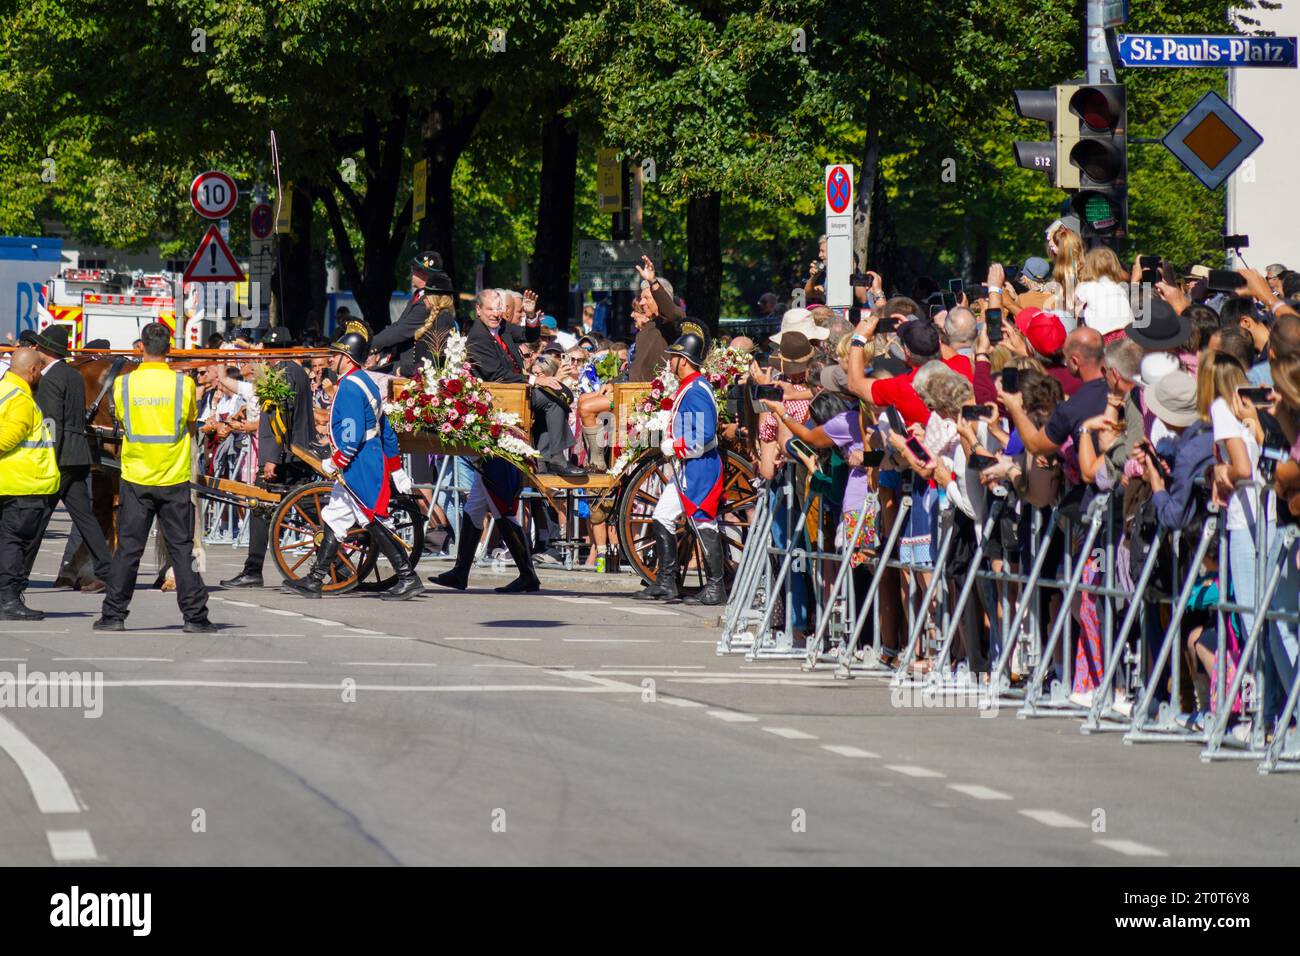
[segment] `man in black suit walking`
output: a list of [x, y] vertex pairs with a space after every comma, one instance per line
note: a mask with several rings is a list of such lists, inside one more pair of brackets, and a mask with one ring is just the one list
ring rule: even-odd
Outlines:
[[[43, 416], [54, 423], [56, 454], [61, 476], [58, 500], [62, 501], [89, 552], [95, 577], [81, 589], [91, 593], [102, 592], [110, 572], [111, 556], [106, 538], [93, 513], [89, 487], [90, 469], [93, 461], [86, 435], [86, 404], [83, 378], [64, 361], [71, 355], [68, 346], [69, 326], [53, 325], [35, 336], [35, 346], [45, 363], [41, 379], [36, 389], [35, 400]], [[40, 533], [32, 543], [25, 571], [29, 575], [52, 513], [53, 504], [40, 524]]]

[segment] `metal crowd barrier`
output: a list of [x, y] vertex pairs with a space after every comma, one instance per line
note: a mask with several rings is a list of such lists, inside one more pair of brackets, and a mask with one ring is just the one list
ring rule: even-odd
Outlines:
[[[854, 516], [853, 532], [836, 552], [813, 548], [805, 532], [816, 494], [796, 498], [794, 465], [788, 465], [762, 493], [723, 617], [717, 654], [744, 653], [748, 659], [803, 658], [805, 671], [831, 664], [835, 677], [884, 676], [890, 686], [979, 693], [981, 706], [1017, 706], [1019, 718], [1062, 717], [1079, 719], [1081, 733], [1123, 732], [1125, 744], [1192, 741], [1202, 745], [1201, 760], [1246, 759], [1258, 761], [1260, 773], [1300, 771], [1300, 731], [1289, 726], [1300, 710], [1300, 660], [1291, 661], [1294, 677], [1282, 688], [1286, 698], [1271, 738], [1264, 686], [1270, 629], [1278, 623], [1300, 624], [1300, 610], [1271, 606], [1288, 562], [1297, 560], [1300, 527], [1263, 522], [1253, 594], [1232, 596], [1228, 541], [1218, 508], [1207, 504], [1189, 532], [1160, 527], [1128, 569], [1129, 588], [1118, 583], [1119, 556], [1131, 543], [1120, 532], [1119, 497], [1103, 491], [1094, 495], [1080, 521], [1068, 520], [1062, 508], [1033, 509], [1028, 546], [1019, 549], [1021, 563], [1032, 555], [1030, 567], [1012, 571], [1012, 551], [1004, 552], [1002, 572], [990, 567], [986, 547], [1011, 500], [990, 494], [969, 567], [958, 583], [947, 574], [955, 533], [950, 509], [941, 510], [931, 564], [903, 563], [895, 553], [912, 504], [909, 484], [905, 481], [894, 519], [878, 549], [866, 557], [872, 576], [860, 611], [856, 610], [851, 561], [864, 513]], [[1216, 624], [1215, 669], [1205, 706], [1213, 705], [1202, 729], [1181, 723], [1185, 662], [1194, 676], [1197, 663], [1182, 628], [1207, 557], [1218, 540], [1217, 596], [1207, 610]], [[963, 614], [982, 580], [998, 591], [987, 613], [990, 663], [987, 678], [951, 658]], [[1072, 632], [1075, 600], [1086, 593], [1096, 602], [1100, 661], [1090, 661], [1098, 678], [1086, 703], [1070, 700], [1075, 642]], [[880, 594], [888, 567], [907, 573], [905, 641], [894, 668], [881, 664]], [[797, 570], [809, 571], [807, 644], [803, 650], [791, 645], [792, 581]], [[1244, 611], [1255, 615], [1229, 680], [1229, 620]], [[1271, 493], [1262, 483], [1242, 482], [1253, 497], [1254, 515], [1264, 515]], [[773, 532], [776, 499], [784, 499], [785, 546], [776, 546]], [[858, 664], [854, 654], [868, 619], [874, 622], [871, 644]], [[1251, 728], [1246, 740], [1228, 731], [1239, 696], [1242, 700], [1238, 725]], [[928, 649], [932, 663], [928, 674], [911, 674], [909, 665]], [[1039, 609], [1052, 607], [1053, 595], [1060, 601], [1047, 633]], [[1011, 669], [1019, 649], [1021, 679], [1013, 685]], [[1048, 564], [1051, 553], [1060, 555], [1061, 577]], [[784, 600], [784, 621], [772, 620], [780, 597]], [[918, 577], [931, 575], [917, 604]], [[938, 635], [927, 649], [923, 643], [927, 630]], [[1089, 565], [1099, 579], [1084, 583]]]

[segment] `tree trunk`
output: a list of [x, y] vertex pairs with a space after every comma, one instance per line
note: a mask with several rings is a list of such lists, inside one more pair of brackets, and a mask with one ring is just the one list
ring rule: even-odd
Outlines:
[[297, 336], [301, 335], [305, 328], [312, 327], [312, 304], [313, 300], [311, 246], [314, 213], [315, 187], [311, 180], [301, 179], [292, 185], [291, 234], [279, 236], [276, 244], [278, 253], [277, 274], [271, 293], [276, 300], [275, 314], [278, 324], [286, 326]]
[[685, 296], [688, 312], [691, 317], [703, 321], [716, 336], [719, 322], [722, 272], [721, 247], [720, 193], [714, 192], [689, 199], [687, 214], [687, 242], [688, 270]]
[[432, 98], [432, 105], [421, 119], [421, 151], [427, 162], [426, 212], [418, 227], [418, 244], [420, 251], [431, 250], [439, 253], [454, 287], [459, 288], [453, 242], [454, 222], [454, 206], [452, 186], [453, 173], [461, 155], [470, 142], [479, 121], [491, 101], [492, 93], [480, 89], [472, 100], [459, 106], [444, 90]]
[[575, 214], [575, 184], [578, 150], [577, 128], [557, 112], [542, 127], [542, 158], [536, 238], [529, 269], [533, 287], [538, 293], [540, 306], [556, 316], [562, 329], [570, 317], [569, 285]]
[[859, 170], [854, 209], [854, 271], [858, 272], [872, 267], [869, 257], [872, 211], [880, 149], [878, 124], [875, 120], [874, 112], [868, 103], [867, 114], [866, 144], [862, 164]]

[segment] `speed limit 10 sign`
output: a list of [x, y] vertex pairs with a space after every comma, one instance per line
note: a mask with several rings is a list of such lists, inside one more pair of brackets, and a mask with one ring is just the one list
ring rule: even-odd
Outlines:
[[225, 219], [236, 206], [238, 194], [234, 181], [229, 175], [219, 171], [207, 171], [196, 176], [191, 186], [190, 194], [193, 207], [200, 216], [209, 219]]

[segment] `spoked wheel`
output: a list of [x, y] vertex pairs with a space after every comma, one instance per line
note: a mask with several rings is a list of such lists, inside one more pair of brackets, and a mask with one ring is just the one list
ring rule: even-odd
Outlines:
[[[620, 496], [618, 512], [618, 535], [623, 558], [647, 581], [654, 581], [656, 574], [652, 528], [652, 514], [663, 488], [671, 482], [666, 468], [668, 461], [661, 455], [653, 452], [636, 465], [625, 481]], [[719, 515], [719, 527], [726, 539], [726, 575], [729, 583], [736, 567], [748, 533], [756, 500], [754, 468], [750, 462], [735, 451], [723, 451], [724, 476], [723, 502]], [[693, 533], [677, 535], [680, 566], [687, 586], [703, 586], [705, 570], [698, 540]], [[680, 522], [679, 531], [686, 530]]]
[[[298, 486], [285, 495], [271, 519], [270, 542], [276, 564], [286, 581], [294, 581], [306, 577], [315, 563], [316, 552], [324, 538], [324, 527], [320, 515], [330, 495], [334, 483], [321, 481]], [[362, 529], [354, 529], [342, 542], [323, 585], [324, 593], [343, 593], [357, 586], [360, 576], [359, 572], [368, 552], [368, 534]]]
[[[389, 523], [401, 541], [414, 567], [423, 551], [426, 520], [416, 499], [406, 495], [394, 495], [390, 502]], [[386, 590], [396, 582], [397, 573], [391, 566], [371, 545], [366, 532], [367, 537], [359, 571], [359, 579], [364, 590]]]

